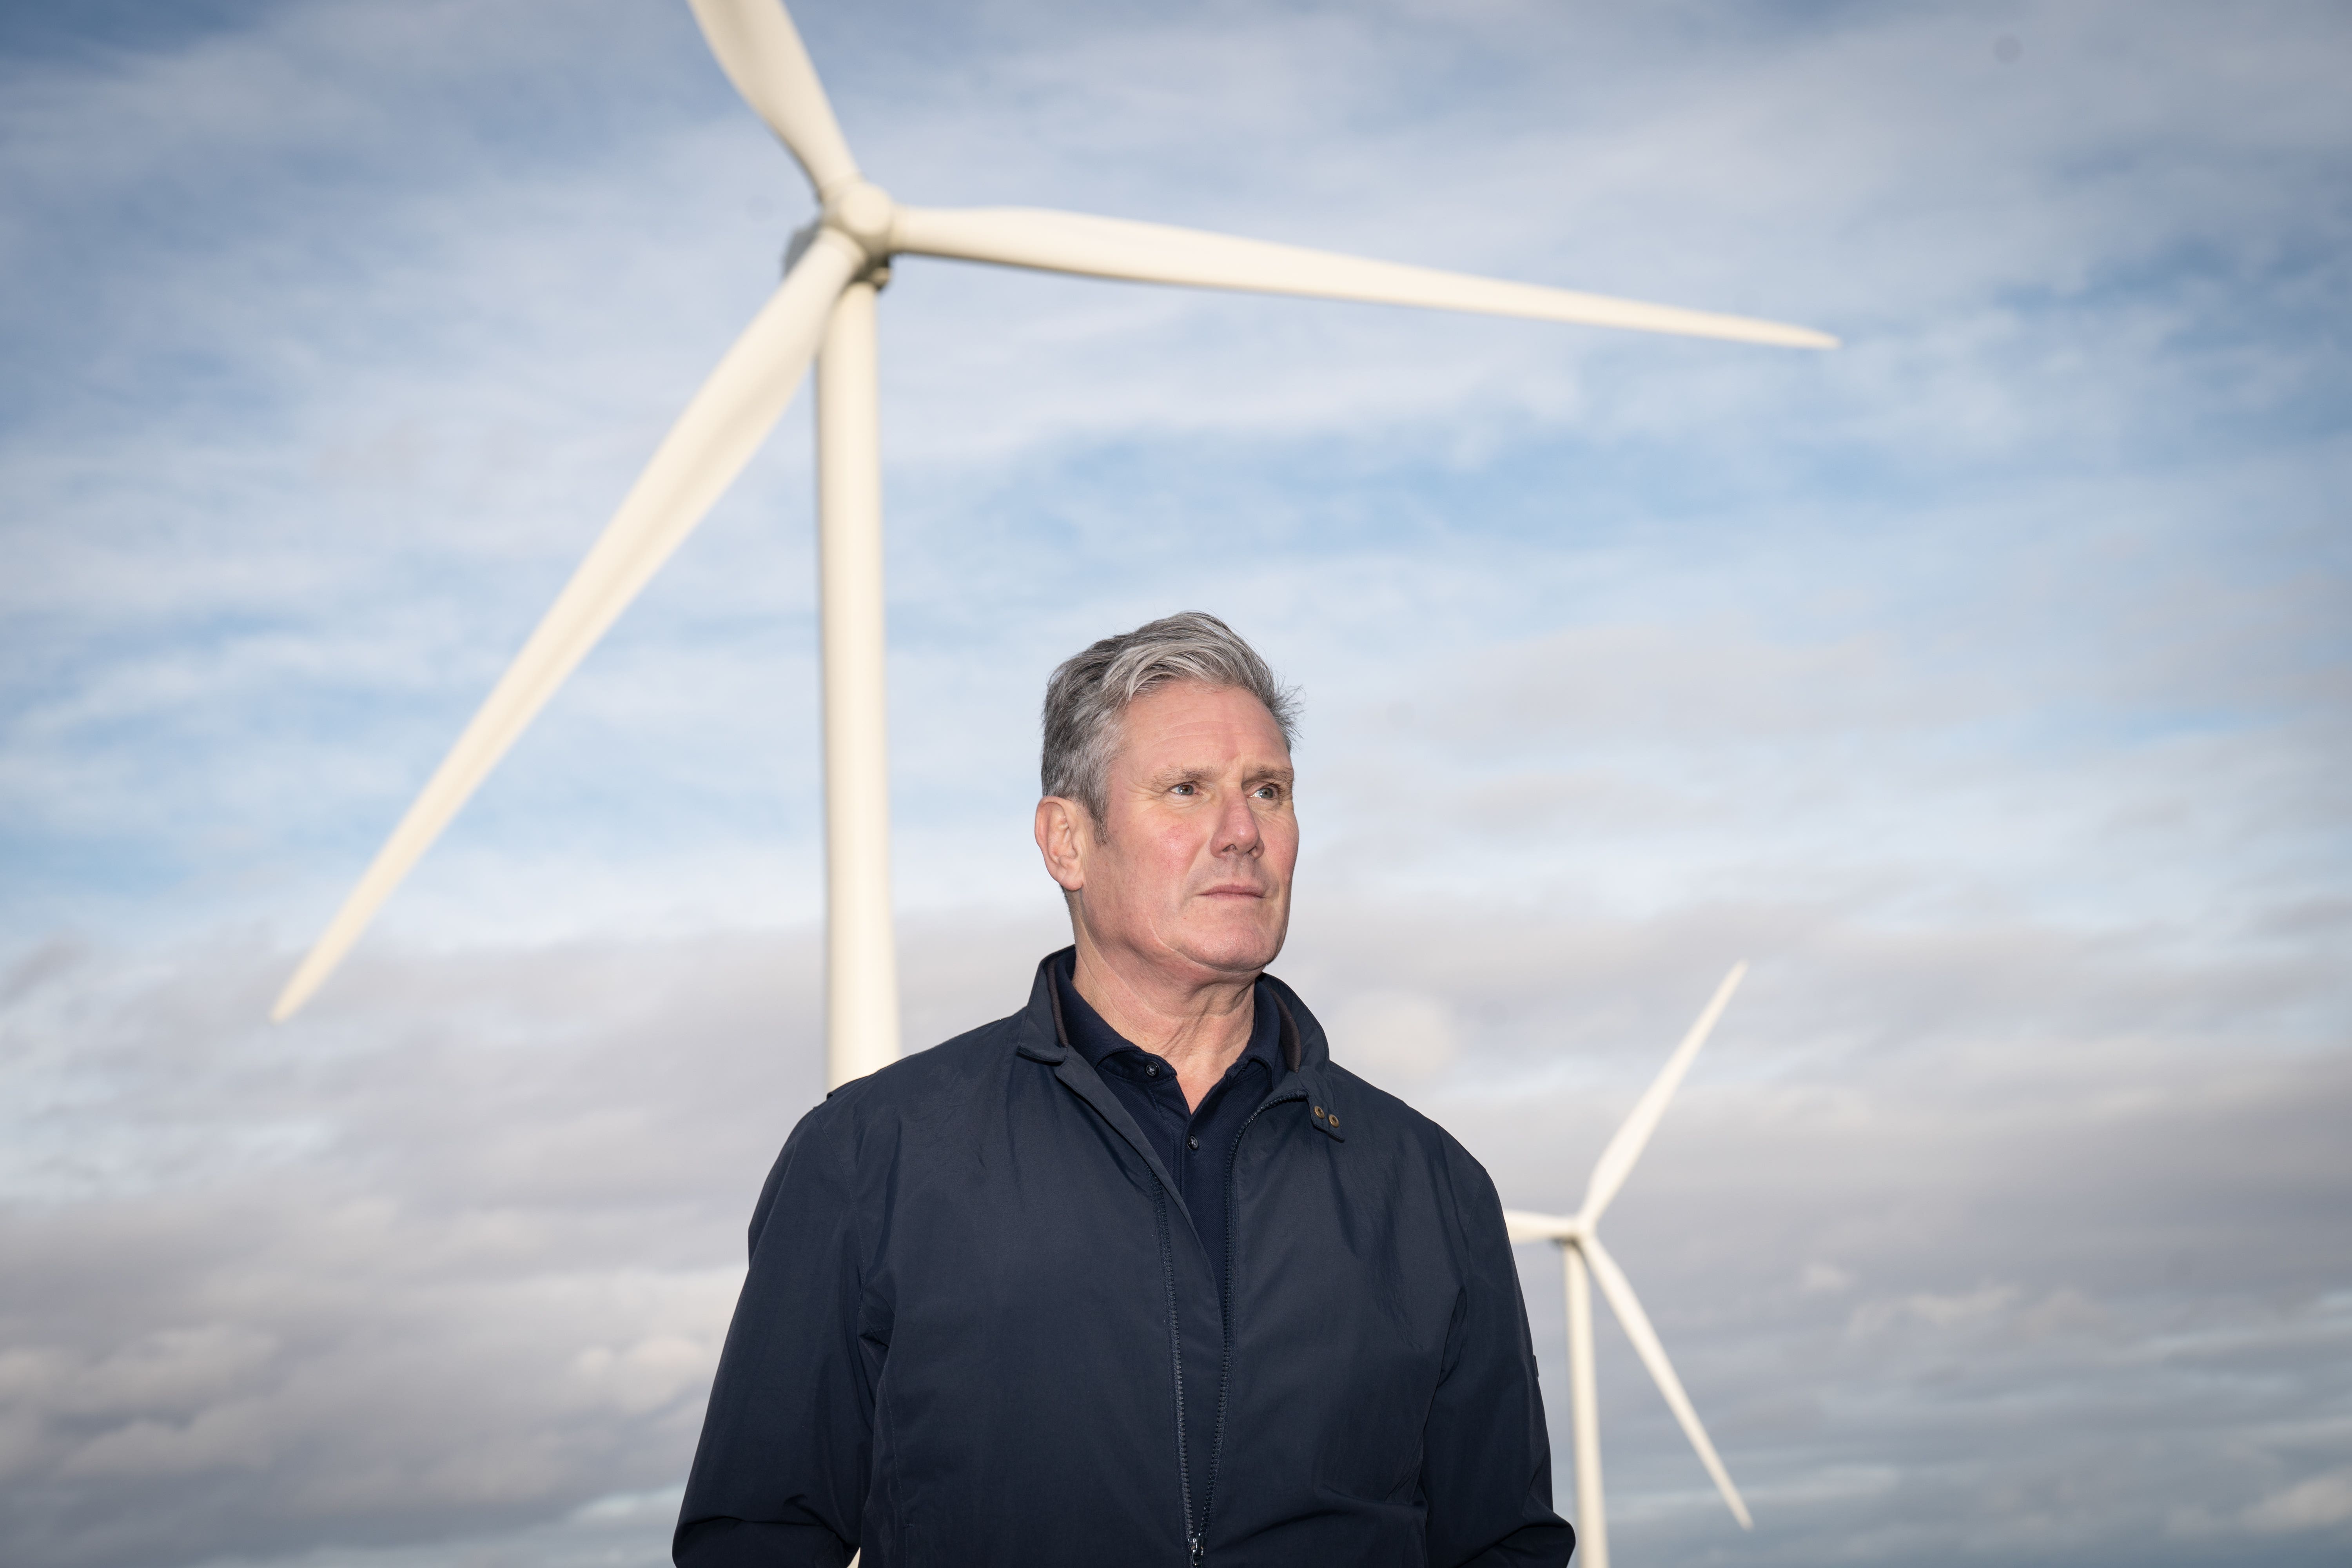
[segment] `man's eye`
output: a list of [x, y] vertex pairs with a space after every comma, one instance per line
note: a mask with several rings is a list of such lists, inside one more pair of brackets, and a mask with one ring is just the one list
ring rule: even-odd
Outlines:
[[1197, 785], [1190, 783], [1183, 783], [1173, 786], [1172, 793], [1180, 795], [1190, 795], [1197, 793]]

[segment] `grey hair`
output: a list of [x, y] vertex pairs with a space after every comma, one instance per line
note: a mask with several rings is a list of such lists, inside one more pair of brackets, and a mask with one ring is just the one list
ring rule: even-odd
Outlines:
[[1185, 680], [1247, 691], [1263, 703], [1279, 729], [1286, 750], [1294, 744], [1297, 708], [1296, 690], [1281, 686], [1263, 658], [1223, 621], [1203, 612], [1183, 612], [1148, 623], [1129, 633], [1104, 638], [1058, 666], [1049, 680], [1043, 707], [1042, 785], [1045, 795], [1076, 799], [1087, 807], [1098, 831], [1106, 820], [1108, 772], [1120, 742], [1119, 726], [1126, 709], [1143, 694], [1164, 684]]

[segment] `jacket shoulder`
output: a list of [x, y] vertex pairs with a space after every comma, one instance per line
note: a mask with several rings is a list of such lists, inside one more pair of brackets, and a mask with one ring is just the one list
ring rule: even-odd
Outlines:
[[1393, 1151], [1392, 1157], [1420, 1166], [1453, 1193], [1456, 1205], [1500, 1214], [1499, 1197], [1491, 1178], [1481, 1163], [1444, 1127], [1401, 1099], [1333, 1061], [1318, 1073], [1330, 1085], [1331, 1108], [1344, 1118], [1340, 1130], [1353, 1145], [1368, 1144]]
[[1449, 1157], [1469, 1158], [1465, 1149], [1439, 1123], [1394, 1095], [1335, 1061], [1325, 1064], [1316, 1075], [1328, 1082], [1334, 1101], [1344, 1101], [1346, 1112], [1356, 1118], [1353, 1126], [1404, 1147]]
[[950, 1106], [967, 1101], [978, 1084], [1002, 1072], [1016, 1047], [1025, 1020], [1020, 1013], [990, 1022], [837, 1087], [804, 1118], [807, 1123], [857, 1123], [877, 1119], [924, 1120]]

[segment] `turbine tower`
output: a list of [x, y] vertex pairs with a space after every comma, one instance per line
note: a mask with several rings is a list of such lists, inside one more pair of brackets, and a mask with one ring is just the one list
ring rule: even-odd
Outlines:
[[800, 37], [779, 0], [688, 0], [706, 39], [729, 79], [803, 168], [821, 210], [795, 243], [784, 279], [670, 428], [601, 536], [291, 977], [271, 1012], [284, 1021], [317, 990], [403, 879], [563, 681], [741, 471], [815, 362], [828, 921], [827, 991], [828, 1085], [847, 1081], [898, 1055], [898, 990], [890, 908], [884, 623], [875, 303], [894, 257], [915, 255], [1150, 283], [1394, 304], [1799, 347], [1832, 348], [1836, 340], [1802, 328], [1434, 270], [1146, 223], [1027, 208], [929, 209], [899, 204], [866, 177], [853, 157]]
[[1506, 1210], [1507, 1227], [1513, 1242], [1550, 1239], [1559, 1246], [1564, 1268], [1577, 1507], [1578, 1554], [1583, 1568], [1608, 1568], [1609, 1558], [1601, 1470], [1592, 1335], [1591, 1283], [1596, 1279], [1637, 1352], [1742, 1529], [1753, 1529], [1749, 1512], [1717, 1454], [1630, 1283], [1597, 1236], [1597, 1224], [1629, 1175], [1675, 1090], [1746, 972], [1745, 962], [1735, 963], [1697, 1020], [1604, 1149], [1589, 1180], [1582, 1205], [1572, 1216]]

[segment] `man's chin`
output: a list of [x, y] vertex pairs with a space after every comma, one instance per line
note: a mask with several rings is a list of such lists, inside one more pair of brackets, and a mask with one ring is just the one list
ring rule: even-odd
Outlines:
[[1253, 974], [1270, 965], [1283, 948], [1286, 928], [1269, 931], [1255, 927], [1247, 931], [1211, 930], [1186, 933], [1179, 950], [1189, 961], [1219, 973], [1230, 975]]

